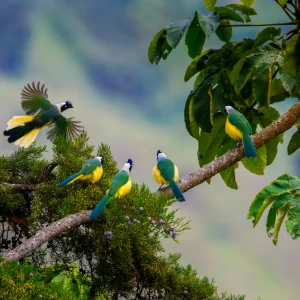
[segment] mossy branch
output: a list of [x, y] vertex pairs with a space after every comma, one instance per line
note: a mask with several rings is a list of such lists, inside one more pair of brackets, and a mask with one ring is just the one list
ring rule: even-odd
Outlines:
[[[38, 248], [46, 242], [52, 239], [63, 232], [68, 231], [74, 228], [90, 221], [89, 216], [92, 210], [77, 213], [63, 218], [40, 230], [33, 236], [20, 245], [9, 252], [5, 256], [8, 261], [18, 260]], [[244, 156], [243, 146], [239, 146], [229, 151], [222, 156], [216, 159], [210, 163], [192, 173], [188, 176], [181, 179], [178, 184], [183, 192], [185, 192], [200, 184], [227, 168], [240, 161]], [[300, 116], [300, 100], [278, 119], [255, 135], [253, 138], [256, 148], [259, 148], [275, 137], [286, 131], [292, 127]], [[168, 187], [156, 192], [156, 194], [164, 193], [173, 198], [172, 190]]]

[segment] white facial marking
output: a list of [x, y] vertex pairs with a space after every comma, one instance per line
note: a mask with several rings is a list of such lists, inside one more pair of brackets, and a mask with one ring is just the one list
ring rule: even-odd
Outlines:
[[227, 113], [231, 110], [234, 109], [230, 106], [225, 106], [225, 109]]
[[167, 158], [167, 156], [163, 153], [162, 152], [158, 154], [158, 160], [162, 159], [163, 158]]
[[97, 159], [101, 162], [102, 162], [103, 158], [99, 156], [96, 156], [98, 157], [94, 157]]
[[130, 171], [129, 172], [130, 164], [126, 162], [123, 167], [122, 170], [123, 170], [129, 173]]

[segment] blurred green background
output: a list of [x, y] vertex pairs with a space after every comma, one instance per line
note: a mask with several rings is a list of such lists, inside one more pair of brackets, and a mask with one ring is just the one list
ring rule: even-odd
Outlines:
[[[146, 182], [154, 191], [158, 188], [151, 175], [156, 159], [156, 149], [162, 150], [178, 165], [181, 177], [198, 168], [196, 141], [189, 136], [185, 129], [183, 113], [186, 98], [192, 87], [192, 82], [184, 83], [183, 78], [185, 70], [190, 61], [184, 42], [164, 61], [157, 66], [148, 63], [147, 50], [150, 41], [155, 33], [172, 22], [190, 17], [196, 9], [208, 13], [200, 0], [2, 0], [0, 8], [0, 80], [1, 102], [0, 119], [2, 129], [6, 129], [6, 123], [11, 116], [22, 114], [20, 103], [20, 92], [25, 84], [34, 80], [47, 84], [49, 99], [56, 103], [71, 100], [75, 108], [64, 113], [68, 117], [73, 116], [82, 122], [90, 137], [90, 143], [96, 146], [102, 142], [110, 145], [120, 167], [130, 156], [135, 162], [131, 178], [138, 183]], [[248, 207], [259, 190], [281, 174], [299, 175], [299, 153], [289, 157], [286, 151], [287, 143], [294, 129], [285, 135], [285, 144], [279, 146], [279, 154], [273, 164], [266, 169], [264, 176], [253, 175], [240, 166], [237, 172], [239, 190], [232, 190], [226, 187], [218, 174], [209, 185], [205, 183], [186, 193], [187, 202], [173, 205], [181, 209], [179, 214], [192, 220], [192, 230], [179, 237], [180, 245], [168, 240], [164, 241], [167, 251], [182, 252], [182, 264], [191, 263], [201, 277], [206, 275], [216, 280], [220, 292], [226, 290], [233, 293], [247, 294], [247, 299], [256, 299], [259, 295], [265, 300], [299, 299], [299, 256], [300, 244], [289, 237], [283, 227], [276, 248], [265, 233], [265, 217], [254, 230], [251, 221], [246, 219]], [[254, 6], [260, 15], [252, 17], [253, 23], [289, 20], [273, 0], [259, 0]], [[262, 27], [235, 28], [233, 39], [254, 36]], [[5, 136], [0, 136], [1, 154], [11, 153], [16, 147], [7, 143]], [[46, 156], [51, 157], [51, 146], [43, 132], [37, 137], [37, 144], [47, 144], [49, 149]], [[205, 48], [220, 47], [221, 43], [213, 37], [206, 43]], [[295, 101], [291, 100], [275, 106], [283, 113]], [[219, 1], [219, 4], [239, 3], [237, 1]]]

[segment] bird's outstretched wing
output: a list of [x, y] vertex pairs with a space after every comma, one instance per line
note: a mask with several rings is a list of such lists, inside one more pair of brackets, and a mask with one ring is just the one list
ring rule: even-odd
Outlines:
[[175, 169], [174, 164], [171, 160], [167, 159], [162, 159], [158, 161], [157, 166], [163, 177], [168, 181], [173, 179], [174, 177]]
[[33, 81], [32, 84], [27, 84], [23, 89], [21, 93], [21, 100], [22, 98], [21, 104], [22, 108], [25, 112], [28, 115], [32, 115], [36, 114], [39, 110], [44, 110], [50, 108], [52, 104], [51, 103], [48, 99], [47, 90], [47, 89], [44, 84], [40, 84], [40, 82], [39, 81], [36, 85]]
[[77, 137], [79, 135], [83, 128], [84, 127], [77, 124], [81, 122], [79, 121], [72, 121], [73, 118], [68, 118], [68, 119], [61, 115], [57, 120], [50, 125], [50, 129], [47, 133], [47, 138], [53, 142], [54, 138], [58, 135], [62, 135], [65, 139], [73, 139]]

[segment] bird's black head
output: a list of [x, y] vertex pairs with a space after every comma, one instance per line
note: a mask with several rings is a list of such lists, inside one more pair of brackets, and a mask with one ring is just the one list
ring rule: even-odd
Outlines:
[[102, 155], [100, 155], [101, 160], [101, 164], [104, 164], [104, 156]]
[[163, 153], [159, 150], [157, 150], [157, 156], [161, 153]]
[[72, 102], [70, 101], [66, 101], [61, 107], [61, 112], [62, 112], [70, 108], [73, 108]]
[[131, 171], [133, 164], [133, 160], [129, 158], [127, 161], [127, 164], [128, 162], [130, 166], [129, 171]]

